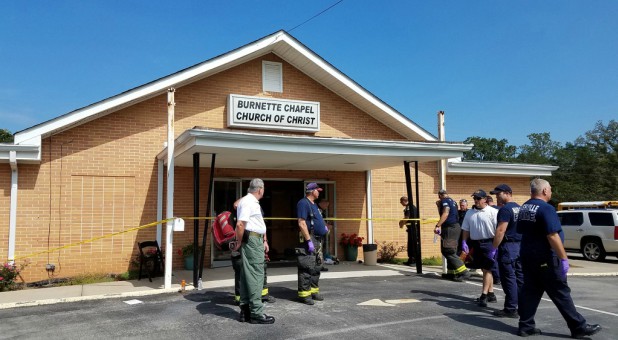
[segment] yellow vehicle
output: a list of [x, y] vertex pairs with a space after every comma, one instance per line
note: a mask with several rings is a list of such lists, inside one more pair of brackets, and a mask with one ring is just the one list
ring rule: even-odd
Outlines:
[[558, 211], [567, 210], [590, 209], [618, 209], [618, 201], [592, 201], [590, 202], [565, 202], [559, 203], [557, 209]]

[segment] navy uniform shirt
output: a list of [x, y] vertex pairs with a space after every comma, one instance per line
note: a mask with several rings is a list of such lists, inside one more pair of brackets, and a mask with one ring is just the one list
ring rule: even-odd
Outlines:
[[517, 226], [517, 231], [522, 234], [521, 249], [520, 253], [523, 260], [542, 263], [551, 259], [555, 254], [549, 243], [547, 236], [553, 233], [558, 233], [563, 243], [564, 237], [558, 216], [553, 206], [540, 199], [530, 199], [523, 204], [519, 210]]
[[517, 225], [518, 215], [520, 207], [517, 203], [513, 202], [507, 202], [504, 206], [500, 207], [497, 217], [498, 225], [502, 222], [508, 222], [507, 228], [504, 237], [503, 242], [507, 241], [516, 242], [520, 242], [522, 237], [521, 234], [517, 232]]
[[[297, 217], [305, 220], [309, 233], [313, 233], [318, 236], [324, 236], [326, 233], [326, 228], [325, 223], [319, 210], [317, 204], [311, 204], [308, 198], [302, 198], [297, 204]], [[311, 210], [313, 213], [313, 220], [311, 217]]]
[[444, 222], [444, 224], [455, 224], [459, 222], [459, 218], [458, 214], [457, 203], [453, 200], [450, 198], [445, 198], [440, 200], [440, 209], [439, 211], [440, 217], [446, 207], [449, 207], [449, 211], [447, 219]]

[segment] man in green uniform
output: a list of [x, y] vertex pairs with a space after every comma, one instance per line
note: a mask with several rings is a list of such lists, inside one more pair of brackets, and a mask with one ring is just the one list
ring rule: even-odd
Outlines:
[[250, 183], [247, 195], [241, 199], [237, 210], [238, 214], [237, 218], [236, 239], [242, 241], [235, 245], [233, 250], [240, 251], [242, 258], [242, 264], [240, 279], [240, 310], [239, 321], [260, 324], [272, 324], [276, 319], [263, 313], [264, 306], [261, 300], [261, 293], [264, 281], [264, 255], [268, 245], [264, 238], [266, 232], [266, 228], [259, 201], [264, 196], [264, 183], [260, 178], [255, 178]]

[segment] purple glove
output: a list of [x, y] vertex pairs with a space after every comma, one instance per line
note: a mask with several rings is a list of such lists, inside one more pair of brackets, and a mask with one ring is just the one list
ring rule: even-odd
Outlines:
[[434, 228], [434, 233], [438, 235], [441, 235], [441, 228], [436, 226], [435, 230]]
[[566, 279], [566, 276], [568, 271], [570, 267], [568, 261], [568, 259], [560, 259], [561, 263], [561, 273], [564, 279]]
[[308, 242], [307, 240], [307, 244], [309, 253], [314, 253], [315, 249], [313, 242], [310, 239]]
[[490, 250], [489, 255], [489, 256], [491, 259], [495, 259], [497, 251], [497, 248], [492, 248], [492, 250]]
[[463, 240], [462, 243], [462, 251], [466, 253], [469, 253], [469, 248], [467, 244], [466, 240]]

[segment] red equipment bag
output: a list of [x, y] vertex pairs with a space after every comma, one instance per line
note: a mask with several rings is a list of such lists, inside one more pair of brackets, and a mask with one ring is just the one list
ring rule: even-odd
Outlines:
[[230, 249], [229, 245], [230, 241], [234, 241], [236, 236], [235, 230], [235, 226], [230, 218], [232, 212], [225, 211], [216, 216], [214, 221], [212, 230], [214, 242], [216, 247], [220, 250], [226, 251]]

